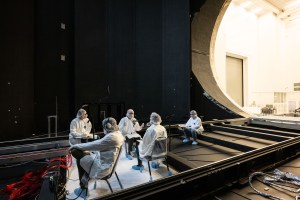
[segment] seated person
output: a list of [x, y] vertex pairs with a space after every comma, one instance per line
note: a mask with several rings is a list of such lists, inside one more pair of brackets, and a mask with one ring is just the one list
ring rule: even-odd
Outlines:
[[186, 143], [190, 141], [190, 140], [189, 136], [191, 135], [193, 139], [193, 140], [192, 144], [194, 145], [198, 144], [196, 140], [197, 140], [197, 134], [202, 134], [202, 133], [204, 130], [202, 125], [201, 120], [197, 115], [197, 113], [195, 110], [191, 110], [190, 112], [190, 116], [191, 116], [183, 128], [183, 133], [184, 131], [185, 138], [183, 141], [183, 143]]
[[77, 144], [81, 143], [81, 140], [84, 139], [93, 138], [93, 136], [94, 135], [90, 134], [92, 127], [92, 125], [90, 121], [87, 117], [88, 115], [85, 109], [79, 109], [77, 113], [77, 114], [76, 118], [71, 121], [70, 125], [69, 142], [71, 146], [75, 144]]
[[[75, 189], [74, 192], [76, 195], [85, 198], [87, 194], [87, 185], [82, 180], [84, 173], [88, 173], [88, 177], [97, 178], [102, 178], [110, 174], [114, 165], [113, 165], [117, 158], [119, 149], [124, 142], [123, 136], [119, 130], [117, 123], [115, 119], [111, 117], [104, 119], [102, 123], [105, 136], [101, 139], [86, 143], [76, 144], [70, 147], [70, 151], [73, 157], [76, 158], [80, 183], [80, 188]], [[93, 151], [94, 156], [88, 151]]]
[[131, 156], [135, 155], [135, 152], [133, 152], [133, 145], [137, 140], [141, 139], [141, 136], [135, 131], [139, 131], [144, 127], [144, 123], [140, 126], [136, 118], [134, 118], [134, 112], [132, 109], [128, 109], [127, 112], [126, 117], [124, 117], [120, 120], [119, 125], [118, 124], [120, 130], [125, 138], [126, 142], [128, 143], [128, 147], [126, 150], [126, 155], [127, 159], [132, 160], [132, 158]]
[[[167, 138], [167, 132], [164, 126], [160, 125], [162, 121], [160, 115], [154, 112], [153, 112], [150, 117], [150, 126], [146, 131], [144, 136], [137, 149], [137, 156], [138, 164], [133, 166], [132, 168], [136, 170], [141, 170], [143, 167], [141, 159], [149, 157], [151, 157], [156, 139], [161, 137], [163, 138]], [[153, 168], [157, 168], [159, 167], [159, 163], [151, 162], [152, 169]]]

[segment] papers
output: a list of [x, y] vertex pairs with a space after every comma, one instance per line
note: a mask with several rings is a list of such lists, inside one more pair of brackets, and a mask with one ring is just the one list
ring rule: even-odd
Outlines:
[[179, 130], [183, 130], [183, 129], [185, 126], [185, 124], [178, 124], [178, 128]]

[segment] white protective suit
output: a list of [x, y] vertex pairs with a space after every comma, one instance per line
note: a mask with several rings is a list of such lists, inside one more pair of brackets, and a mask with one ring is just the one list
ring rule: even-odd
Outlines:
[[126, 116], [121, 119], [118, 125], [121, 132], [124, 137], [127, 136], [129, 139], [134, 138], [141, 138], [141, 136], [135, 131], [140, 131], [142, 129], [138, 122], [134, 117], [132, 118], [131, 119]]
[[92, 127], [92, 125], [88, 118], [83, 119], [83, 120], [78, 117], [71, 121], [70, 126], [69, 142], [71, 146], [75, 144], [77, 144], [81, 143], [81, 138], [87, 139], [88, 138], [93, 138], [93, 136], [94, 135], [90, 134]]
[[102, 178], [110, 174], [113, 166], [116, 160], [119, 150], [124, 142], [124, 139], [120, 131], [115, 131], [106, 134], [102, 139], [91, 142], [73, 145], [73, 147], [84, 151], [94, 151], [89, 155], [87, 155], [80, 159], [80, 164], [85, 171], [89, 173], [90, 178]]
[[[156, 139], [160, 137], [168, 138], [167, 137], [167, 132], [165, 128], [161, 124], [160, 126], [160, 122], [151, 122], [152, 125], [147, 129], [142, 140], [142, 141], [139, 146], [139, 154], [141, 159], [142, 159], [146, 156], [151, 156], [155, 142]], [[155, 156], [154, 154], [153, 156]]]
[[199, 134], [204, 131], [204, 129], [201, 122], [201, 119], [197, 116], [194, 120], [191, 116], [190, 118], [185, 125], [185, 127], [195, 129], [195, 131]]

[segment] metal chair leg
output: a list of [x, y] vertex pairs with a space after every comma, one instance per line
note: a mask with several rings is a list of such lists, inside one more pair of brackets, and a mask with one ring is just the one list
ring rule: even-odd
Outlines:
[[121, 189], [123, 189], [123, 185], [122, 185], [116, 172], [115, 170], [115, 174]]
[[167, 158], [167, 156], [165, 156], [165, 159], [167, 167], [168, 172], [168, 176], [171, 176], [172, 174], [169, 169]]
[[125, 155], [129, 154], [128, 153], [127, 149], [127, 145], [128, 145], [126, 141], [125, 142], [125, 146], [124, 144], [125, 148], [125, 152], [126, 154]]
[[150, 161], [148, 159], [148, 167], [150, 176], [150, 180], [148, 181], [152, 181], [152, 178], [150, 165]]
[[108, 180], [106, 178], [105, 182], [106, 181], [109, 187], [111, 192], [113, 193], [112, 187], [111, 186]]

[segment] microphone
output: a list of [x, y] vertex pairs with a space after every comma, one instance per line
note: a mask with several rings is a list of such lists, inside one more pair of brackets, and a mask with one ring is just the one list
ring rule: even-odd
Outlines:
[[137, 121], [138, 120], [132, 120], [133, 126], [135, 126], [135, 125]]

